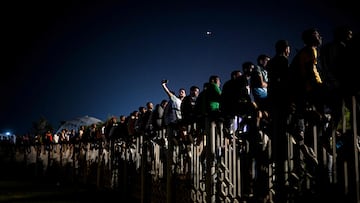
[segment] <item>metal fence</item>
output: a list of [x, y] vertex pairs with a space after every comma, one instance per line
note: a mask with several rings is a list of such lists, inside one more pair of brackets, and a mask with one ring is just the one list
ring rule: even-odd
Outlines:
[[[55, 168], [62, 168], [62, 177], [68, 180], [94, 185], [100, 189], [105, 189], [117, 190], [124, 195], [136, 196], [142, 202], [303, 202], [307, 194], [311, 199], [321, 194], [330, 198], [336, 197], [346, 201], [359, 203], [359, 140], [356, 127], [356, 115], [354, 112], [352, 126], [349, 139], [339, 141], [337, 135], [333, 132], [330, 152], [320, 143], [319, 126], [310, 124], [307, 127], [307, 137], [319, 161], [319, 165], [315, 166], [306, 161], [291, 134], [286, 133], [286, 146], [277, 146], [272, 144], [272, 140], [263, 129], [258, 129], [252, 133], [244, 117], [236, 117], [233, 121], [234, 130], [229, 134], [225, 133], [222, 121], [212, 120], [207, 120], [204, 130], [197, 130], [192, 126], [182, 132], [177, 129], [169, 128], [160, 130], [150, 137], [145, 133], [139, 134], [130, 143], [122, 140], [112, 140], [108, 142], [85, 143], [39, 144], [25, 144], [9, 147], [2, 144], [2, 151], [10, 150], [14, 160], [29, 165], [35, 165], [38, 173], [47, 173]], [[285, 147], [287, 152], [283, 161], [276, 161], [273, 157], [273, 147]], [[53, 174], [56, 178], [60, 174]], [[328, 194], [334, 191], [337, 194]], [[356, 113], [356, 108], [351, 110]], [[188, 142], [187, 138], [193, 138]], [[59, 173], [59, 169], [54, 172]]]

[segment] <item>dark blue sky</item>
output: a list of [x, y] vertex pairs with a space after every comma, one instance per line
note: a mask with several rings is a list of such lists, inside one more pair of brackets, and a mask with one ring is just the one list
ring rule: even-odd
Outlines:
[[[110, 116], [126, 115], [151, 101], [155, 104], [167, 97], [160, 84], [161, 79], [168, 79], [170, 88], [176, 92], [181, 86], [188, 90], [191, 85], [201, 86], [212, 74], [219, 75], [223, 83], [230, 78], [230, 71], [241, 68], [241, 64], [246, 61], [255, 61], [258, 55], [264, 53], [274, 56], [274, 43], [279, 39], [287, 39], [291, 44], [293, 54], [302, 47], [301, 32], [310, 27], [318, 27], [323, 36], [324, 44], [332, 39], [332, 31], [336, 26], [346, 24], [351, 26], [355, 32], [359, 32], [359, 15], [355, 13], [355, 4], [349, 0], [341, 1], [264, 1], [255, 0], [247, 3], [240, 1], [156, 1], [104, 1], [62, 1], [57, 0], [44, 2], [38, 1], [18, 1], [3, 3], [1, 10], [2, 44], [2, 56], [0, 89], [1, 93], [0, 110], [0, 131], [11, 130], [16, 133], [23, 133], [30, 129], [32, 122], [44, 117], [56, 128], [61, 121], [86, 115], [93, 116], [105, 121]], [[206, 31], [212, 31], [212, 36], [206, 35]]]

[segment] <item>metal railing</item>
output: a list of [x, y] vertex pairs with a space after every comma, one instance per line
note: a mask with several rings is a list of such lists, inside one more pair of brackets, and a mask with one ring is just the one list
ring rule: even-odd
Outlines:
[[[193, 142], [184, 142], [181, 132], [172, 128], [163, 129], [158, 131], [150, 138], [148, 134], [144, 133], [134, 137], [131, 143], [120, 140], [112, 140], [108, 142], [47, 144], [22, 145], [11, 148], [2, 146], [2, 150], [13, 150], [14, 161], [24, 162], [28, 165], [36, 163], [36, 167], [42, 167], [40, 171], [46, 171], [53, 167], [70, 168], [71, 173], [66, 174], [70, 180], [95, 185], [100, 189], [105, 188], [122, 191], [124, 195], [133, 195], [138, 196], [141, 202], [243, 202], [255, 200], [266, 202], [294, 202], [303, 194], [323, 192], [317, 190], [325, 185], [335, 185], [343, 190], [337, 192], [340, 197], [346, 197], [349, 201], [359, 203], [359, 170], [359, 139], [357, 134], [355, 97], [353, 98], [352, 121], [352, 137], [350, 147], [351, 156], [344, 158], [344, 153], [339, 157], [339, 148], [334, 130], [332, 137], [332, 151], [327, 151], [320, 142], [319, 126], [312, 124], [307, 125], [307, 138], [319, 159], [319, 166], [314, 166], [306, 162], [291, 134], [286, 134], [287, 146], [273, 146], [271, 137], [265, 129], [250, 129], [244, 118], [236, 117], [232, 126], [238, 126], [229, 134], [224, 133], [223, 125], [221, 121], [206, 120], [205, 129], [188, 130], [184, 133], [193, 138]], [[272, 147], [285, 147], [287, 152], [286, 159], [280, 162], [273, 159]], [[282, 176], [285, 182], [278, 182], [278, 176]], [[275, 172], [281, 166], [282, 174]], [[280, 192], [278, 188], [287, 189]], [[283, 199], [279, 198], [281, 194]]]

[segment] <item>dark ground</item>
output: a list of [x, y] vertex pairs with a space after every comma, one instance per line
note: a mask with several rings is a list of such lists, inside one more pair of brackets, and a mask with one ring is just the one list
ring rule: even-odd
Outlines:
[[[60, 203], [64, 202], [71, 203], [94, 202], [103, 202], [109, 200], [124, 199], [120, 197], [113, 191], [101, 191], [94, 189], [73, 185], [59, 186], [55, 184], [44, 181], [39, 181], [15, 180], [7, 180], [5, 181], [0, 181], [0, 202], [9, 202], [16, 203], [25, 202], [23, 203], [48, 202]], [[133, 200], [129, 200], [128, 202], [136, 202], [135, 197]], [[121, 202], [126, 202], [122, 200]]]
[[[126, 203], [127, 202], [136, 203], [141, 202], [139, 196], [139, 192], [137, 189], [133, 190], [129, 187], [128, 192], [123, 192], [120, 190], [107, 189], [103, 187], [100, 189], [93, 184], [85, 184], [80, 181], [71, 180], [68, 178], [73, 176], [66, 171], [50, 170], [51, 174], [47, 174], [41, 171], [37, 171], [38, 167], [34, 165], [27, 165], [24, 163], [18, 163], [11, 160], [11, 155], [0, 153], [0, 203], [4, 202], [9, 203], [43, 203], [47, 202], [58, 203], [108, 202], [113, 201]], [[293, 201], [294, 203], [313, 202], [342, 203], [354, 203], [354, 190], [349, 196], [339, 195], [343, 189], [340, 187], [325, 187], [323, 186], [318, 189], [317, 193], [300, 195], [299, 198]], [[252, 203], [254, 201], [248, 201], [248, 203]], [[129, 191], [135, 191], [133, 193]]]
[[[50, 202], [55, 203], [63, 203], [108, 202], [112, 201], [121, 202], [129, 202], [134, 203], [141, 202], [140, 199], [128, 194], [125, 196], [120, 193], [122, 192], [109, 189], [99, 189], [94, 185], [86, 185], [65, 180], [54, 179], [52, 176], [30, 176], [27, 174], [34, 174], [31, 168], [13, 164], [4, 164], [0, 159], [0, 202], [17, 203], [46, 203]], [[341, 203], [344, 202], [352, 202], [343, 197], [337, 197], [333, 195], [339, 191], [326, 189], [328, 195], [324, 194], [320, 196], [316, 195], [303, 196], [294, 202], [299, 203], [312, 201]], [[248, 202], [252, 203], [253, 201]]]
[[141, 201], [140, 200], [129, 195], [127, 196], [123, 196], [120, 191], [116, 191], [108, 189], [99, 189], [94, 185], [86, 185], [60, 178], [55, 178], [50, 175], [34, 175], [34, 170], [33, 168], [20, 163], [15, 163], [8, 160], [2, 156], [0, 156], [0, 202], [17, 203], [43, 203], [47, 202], [58, 203], [62, 203], [103, 202], [111, 201], [136, 203]]

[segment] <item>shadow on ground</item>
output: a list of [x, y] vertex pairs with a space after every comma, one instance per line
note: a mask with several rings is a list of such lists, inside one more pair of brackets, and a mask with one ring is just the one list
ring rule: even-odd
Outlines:
[[64, 202], [69, 203], [96, 202], [113, 201], [119, 200], [122, 202], [127, 202], [136, 203], [140, 201], [134, 197], [122, 197], [121, 191], [116, 191], [108, 189], [99, 189], [92, 185], [84, 185], [64, 180], [54, 179], [48, 176], [33, 176], [33, 171], [28, 171], [29, 168], [17, 163], [4, 162], [0, 159], [0, 202], [23, 203], [46, 203], [44, 202], [60, 203]]

